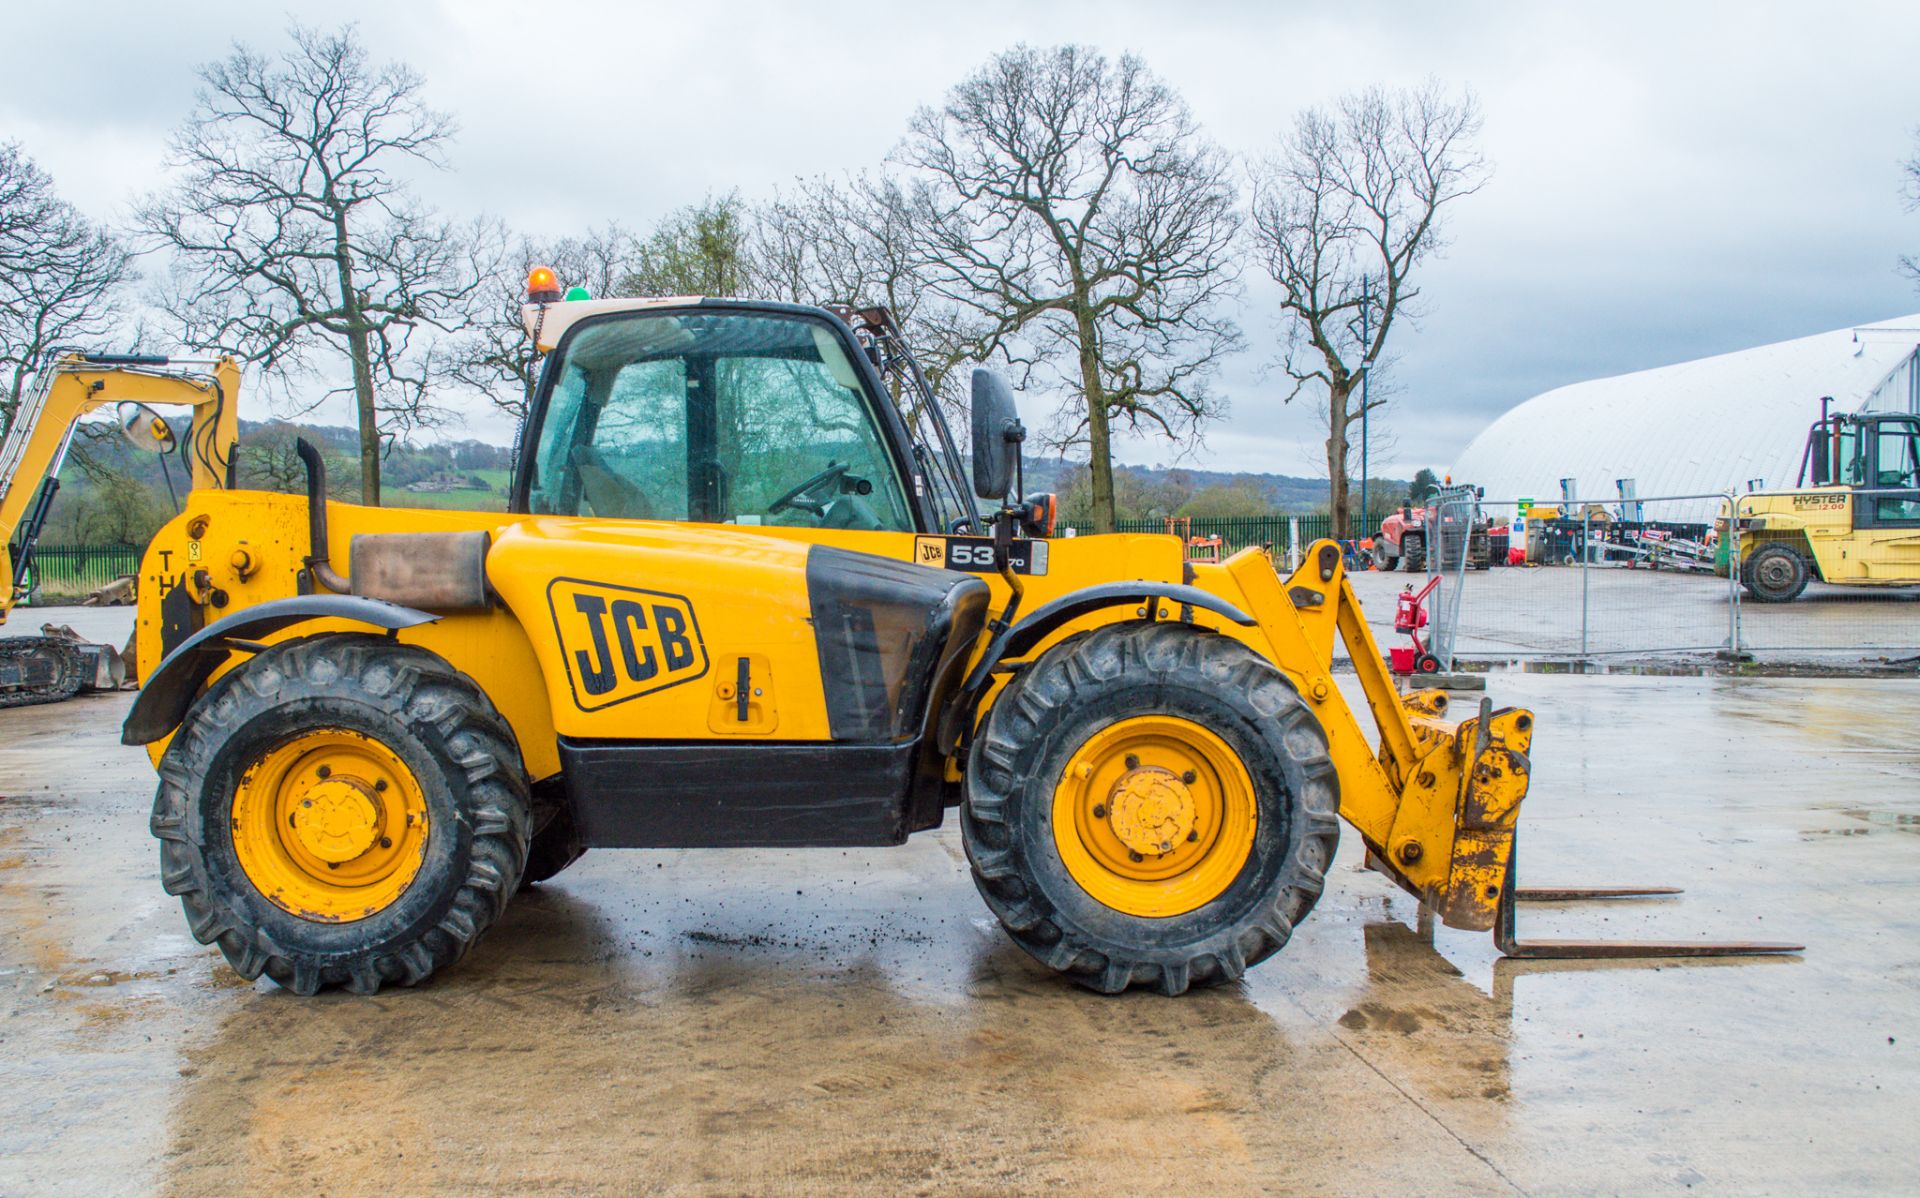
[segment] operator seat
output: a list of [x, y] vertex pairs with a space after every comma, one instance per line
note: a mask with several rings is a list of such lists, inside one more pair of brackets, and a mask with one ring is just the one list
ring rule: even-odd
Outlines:
[[594, 515], [605, 518], [630, 519], [652, 519], [653, 506], [645, 492], [630, 479], [610, 467], [601, 451], [592, 445], [579, 445], [573, 451], [573, 465], [580, 479], [582, 492]]

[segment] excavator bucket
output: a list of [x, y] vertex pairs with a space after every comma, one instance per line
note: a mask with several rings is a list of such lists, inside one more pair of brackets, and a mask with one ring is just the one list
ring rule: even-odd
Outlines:
[[41, 636], [0, 638], [0, 707], [13, 707], [61, 701], [87, 691], [120, 689], [128, 675], [120, 653], [111, 646], [87, 642], [71, 628], [44, 625]]

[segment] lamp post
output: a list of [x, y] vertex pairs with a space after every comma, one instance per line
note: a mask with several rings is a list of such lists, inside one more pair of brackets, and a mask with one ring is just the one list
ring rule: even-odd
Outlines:
[[1371, 305], [1370, 276], [1363, 276], [1361, 290], [1362, 310], [1361, 315], [1362, 351], [1361, 377], [1362, 399], [1361, 510], [1360, 518], [1361, 536], [1366, 535], [1370, 522], [1368, 499], [1368, 450], [1370, 359], [1370, 311]]

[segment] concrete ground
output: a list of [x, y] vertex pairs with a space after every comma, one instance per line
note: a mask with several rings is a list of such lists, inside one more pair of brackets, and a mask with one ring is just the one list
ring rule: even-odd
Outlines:
[[1419, 929], [1415, 904], [1358, 864], [1357, 838], [1347, 836], [1326, 897], [1286, 950], [1236, 986], [1184, 996], [1103, 998], [1062, 983], [1007, 942], [974, 892], [952, 825], [893, 850], [593, 852], [556, 882], [523, 895], [465, 963], [418, 989], [303, 999], [237, 977], [188, 934], [177, 903], [161, 892], [146, 817], [153, 777], [144, 755], [116, 740], [129, 694], [0, 712], [0, 1194], [917, 1194], [921, 1193], [1838, 1194], [1912, 1191], [1920, 1076], [1920, 681], [1497, 675], [1491, 693], [1539, 710], [1535, 787], [1524, 816], [1523, 884], [1671, 883], [1689, 888], [1682, 899], [1524, 910], [1522, 934], [1803, 939], [1804, 957], [1708, 963], [1502, 963], [1485, 935]]

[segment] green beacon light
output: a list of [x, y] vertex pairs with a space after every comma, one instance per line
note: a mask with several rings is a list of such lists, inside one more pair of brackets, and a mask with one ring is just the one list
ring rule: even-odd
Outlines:
[[565, 293], [564, 301], [584, 301], [591, 298], [589, 291], [584, 286], [574, 285]]

